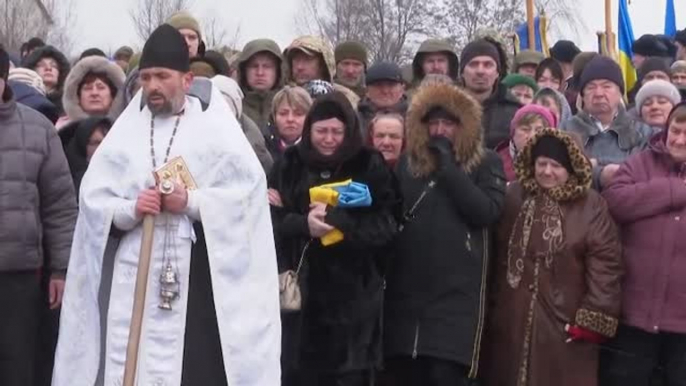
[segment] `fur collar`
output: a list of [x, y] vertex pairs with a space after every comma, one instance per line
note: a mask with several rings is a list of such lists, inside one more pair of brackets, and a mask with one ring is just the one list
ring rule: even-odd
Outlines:
[[552, 136], [561, 140], [566, 146], [574, 172], [569, 178], [566, 184], [562, 186], [554, 188], [545, 193], [557, 202], [572, 201], [585, 195], [591, 187], [592, 179], [592, 168], [591, 163], [584, 153], [582, 149], [572, 137], [561, 131], [553, 129], [547, 128], [536, 134], [518, 155], [515, 161], [515, 170], [519, 183], [527, 193], [533, 196], [543, 193], [535, 179], [535, 174], [532, 156], [532, 150], [536, 143], [544, 136]]
[[119, 66], [105, 58], [96, 56], [87, 57], [79, 61], [73, 68], [66, 79], [63, 97], [63, 106], [66, 113], [71, 121], [81, 120], [90, 116], [79, 106], [78, 88], [85, 76], [91, 73], [105, 74], [117, 88], [116, 93], [113, 99], [113, 105], [118, 93], [122, 92], [126, 77], [123, 71]]
[[475, 169], [481, 162], [484, 152], [482, 142], [482, 126], [481, 122], [482, 110], [479, 103], [463, 90], [453, 85], [440, 84], [420, 87], [413, 97], [407, 116], [406, 127], [410, 169], [414, 175], [424, 177], [436, 170], [436, 163], [427, 146], [429, 139], [428, 124], [422, 122], [422, 118], [434, 107], [439, 106], [443, 108], [460, 119], [462, 129], [455, 133], [454, 144], [454, 151], [456, 160], [464, 169], [468, 173]]

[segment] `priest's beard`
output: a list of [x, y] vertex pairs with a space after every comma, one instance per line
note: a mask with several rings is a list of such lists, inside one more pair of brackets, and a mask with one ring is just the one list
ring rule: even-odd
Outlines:
[[[167, 98], [166, 96], [159, 92], [154, 92], [149, 95], [147, 99], [146, 104], [153, 115], [158, 116], [167, 116], [175, 114], [181, 109], [184, 99], [184, 94], [175, 95], [171, 98]], [[162, 98], [163, 102], [158, 104], [151, 103], [149, 99], [153, 97]]]

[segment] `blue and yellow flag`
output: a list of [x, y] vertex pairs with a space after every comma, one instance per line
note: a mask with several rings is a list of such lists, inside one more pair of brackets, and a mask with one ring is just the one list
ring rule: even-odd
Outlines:
[[637, 80], [636, 70], [633, 65], [632, 60], [633, 55], [632, 46], [634, 39], [633, 29], [629, 13], [628, 12], [627, 0], [619, 0], [619, 17], [618, 28], [619, 64], [622, 70], [625, 83], [625, 90], [631, 90], [634, 86]]
[[[545, 16], [539, 16], [534, 19], [535, 45], [535, 50], [543, 53], [546, 57], [550, 57], [549, 48], [547, 37], [547, 20]], [[529, 49], [528, 24], [524, 23], [517, 28], [515, 38], [515, 47], [517, 52]]]
[[673, 0], [667, 0], [666, 6], [665, 21], [665, 29], [664, 34], [669, 37], [673, 37], [676, 36], [677, 30], [676, 23], [675, 8]]

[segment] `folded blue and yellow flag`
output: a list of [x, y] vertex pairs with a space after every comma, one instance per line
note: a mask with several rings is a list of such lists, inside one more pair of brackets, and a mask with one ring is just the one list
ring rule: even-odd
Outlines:
[[[315, 202], [324, 203], [330, 206], [347, 208], [372, 206], [372, 198], [368, 186], [365, 184], [346, 180], [346, 181], [322, 185], [310, 188], [309, 192], [310, 196], [310, 202]], [[335, 229], [328, 233], [321, 238], [321, 242], [323, 246], [328, 246], [339, 242], [345, 239], [343, 233], [339, 229]]]

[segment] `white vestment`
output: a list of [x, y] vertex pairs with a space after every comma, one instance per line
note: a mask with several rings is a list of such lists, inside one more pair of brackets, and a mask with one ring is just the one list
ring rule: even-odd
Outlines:
[[[199, 188], [188, 195], [194, 209], [186, 215], [159, 215], [156, 223], [137, 373], [137, 385], [179, 386], [181, 382], [191, 246], [194, 235], [190, 216], [201, 220], [204, 230], [226, 377], [230, 386], [276, 386], [280, 384], [280, 359], [281, 333], [275, 248], [266, 191], [266, 179], [259, 162], [228, 106], [217, 89], [212, 88], [211, 102], [205, 111], [196, 97], [187, 97], [185, 112], [180, 122], [169, 157], [182, 156]], [[79, 213], [67, 276], [53, 381], [53, 386], [94, 386], [100, 370], [104, 375], [104, 386], [122, 385], [143, 224], [133, 216], [139, 191], [154, 185], [150, 147], [150, 128], [151, 114], [147, 107], [141, 109], [140, 91], [117, 121], [92, 159], [81, 186]], [[159, 278], [162, 267], [164, 239], [167, 220], [175, 225], [172, 236], [178, 258], [173, 262], [180, 276], [180, 297], [172, 303], [173, 311], [159, 310]], [[98, 295], [102, 274], [103, 256], [113, 221], [118, 227], [128, 231], [122, 238], [116, 251], [107, 320], [101, 320]], [[175, 118], [156, 119], [155, 150], [158, 167], [162, 164]], [[107, 337], [101, 337], [101, 323], [106, 323]], [[105, 352], [104, 369], [100, 369], [101, 351]]]

